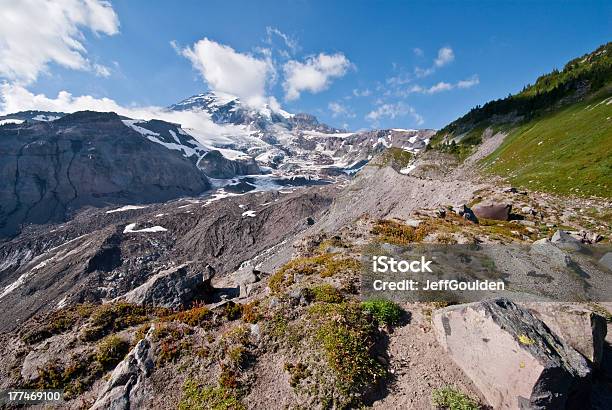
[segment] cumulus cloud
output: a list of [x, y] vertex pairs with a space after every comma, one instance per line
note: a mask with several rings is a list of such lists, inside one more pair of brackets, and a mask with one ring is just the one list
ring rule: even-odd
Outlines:
[[206, 115], [200, 112], [184, 111], [169, 111], [163, 107], [151, 106], [124, 106], [109, 98], [97, 98], [89, 95], [75, 96], [66, 91], [60, 91], [54, 99], [41, 94], [34, 94], [21, 85], [4, 83], [0, 85], [0, 113], [5, 114], [28, 110], [38, 110], [70, 113], [78, 111], [89, 110], [103, 112], [113, 112], [130, 118], [147, 120], [158, 119], [179, 124], [184, 128], [188, 129], [193, 136], [205, 146], [209, 146], [212, 140], [223, 143], [231, 143], [229, 136], [243, 134], [244, 130], [238, 126], [232, 125], [222, 125], [216, 124]]
[[352, 64], [342, 53], [337, 53], [332, 55], [321, 53], [318, 55], [307, 58], [305, 62], [301, 62], [294, 60], [288, 61], [283, 67], [285, 78], [283, 84], [286, 100], [293, 100], [298, 99], [303, 91], [308, 91], [312, 93], [317, 93], [327, 89], [330, 85], [333, 79], [344, 76]]
[[[266, 87], [269, 81], [274, 77], [275, 71], [273, 64], [268, 58], [260, 59], [248, 53], [239, 53], [229, 46], [220, 44], [207, 38], [203, 38], [190, 47], [178, 50], [181, 54], [190, 60], [195, 69], [199, 71], [202, 77], [213, 91], [218, 91], [235, 95], [241, 98], [248, 104], [257, 106], [266, 103]], [[172, 44], [176, 49], [176, 44]]]
[[339, 102], [331, 102], [328, 104], [328, 108], [332, 113], [332, 117], [335, 118], [339, 117], [354, 118], [355, 116], [354, 112], [348, 107], [345, 105]]
[[416, 125], [422, 125], [424, 122], [423, 116], [419, 115], [414, 108], [402, 102], [399, 102], [394, 104], [388, 103], [382, 104], [367, 114], [365, 119], [376, 122], [383, 118], [394, 119], [406, 116], [408, 115], [415, 121]]
[[110, 3], [104, 0], [57, 0], [49, 1], [27, 0], [3, 1], [0, 7], [0, 76], [10, 81], [26, 84], [34, 82], [41, 72], [46, 72], [49, 63], [54, 63], [71, 69], [90, 70], [102, 76], [110, 74], [107, 68], [91, 63], [86, 56], [87, 51], [83, 42], [84, 36], [83, 29], [87, 29], [96, 34], [116, 35], [119, 31], [119, 20]]

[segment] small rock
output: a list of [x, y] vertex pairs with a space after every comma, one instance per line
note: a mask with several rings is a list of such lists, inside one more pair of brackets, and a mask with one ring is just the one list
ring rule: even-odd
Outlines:
[[562, 230], [558, 230], [552, 235], [551, 242], [561, 249], [570, 250], [580, 250], [582, 247], [581, 242], [573, 237], [568, 233]]
[[435, 211], [437, 217], [442, 218], [444, 218], [446, 215], [446, 209], [442, 208], [440, 208]]
[[421, 223], [422, 222], [421, 220], [413, 219], [409, 219], [405, 221], [405, 224], [411, 227], [417, 228]]

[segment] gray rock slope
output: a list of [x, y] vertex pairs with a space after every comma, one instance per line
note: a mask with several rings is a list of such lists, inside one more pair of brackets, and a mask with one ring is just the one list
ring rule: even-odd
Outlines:
[[209, 188], [208, 180], [193, 162], [176, 151], [170, 150], [145, 138], [137, 132], [124, 125], [119, 116], [113, 113], [78, 112], [51, 122], [25, 122], [21, 124], [8, 124], [0, 127], [0, 236], [10, 236], [18, 232], [22, 223], [39, 224], [62, 221], [74, 211], [86, 205], [99, 206], [118, 204], [159, 202], [185, 195], [199, 194]]
[[4, 317], [0, 324], [0, 332], [9, 331], [33, 315], [74, 303], [107, 301], [119, 297], [144, 284], [155, 275], [189, 262], [189, 272], [209, 277], [211, 269], [219, 277], [234, 271], [244, 262], [257, 257], [309, 227], [309, 218], [318, 219], [331, 202], [335, 187], [309, 187], [292, 194], [282, 194], [277, 191], [252, 194], [214, 201], [196, 200], [178, 200], [134, 210], [111, 210], [88, 209], [80, 213], [71, 221], [58, 226], [42, 226], [32, 227], [13, 239], [0, 244], [0, 308]]

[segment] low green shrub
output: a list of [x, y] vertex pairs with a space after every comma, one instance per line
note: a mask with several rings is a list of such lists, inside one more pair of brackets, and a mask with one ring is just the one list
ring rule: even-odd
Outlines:
[[403, 311], [396, 303], [383, 299], [374, 299], [368, 301], [362, 302], [362, 308], [369, 313], [375, 318], [379, 325], [395, 325], [400, 322]]
[[442, 388], [434, 389], [432, 393], [432, 402], [434, 406], [439, 409], [458, 410], [480, 410], [481, 407], [478, 401], [452, 387], [444, 387]]

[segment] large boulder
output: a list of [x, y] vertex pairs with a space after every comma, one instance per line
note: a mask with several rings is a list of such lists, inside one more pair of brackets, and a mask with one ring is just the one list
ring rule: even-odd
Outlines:
[[486, 203], [481, 203], [476, 205], [472, 209], [473, 213], [479, 218], [505, 221], [509, 220], [512, 207], [512, 204]]
[[561, 303], [531, 303], [526, 306], [540, 319], [547, 325], [549, 329], [581, 354], [597, 367], [601, 364], [604, 347], [604, 343], [607, 332], [607, 326], [605, 318], [589, 309], [575, 304]]
[[475, 384], [492, 407], [498, 409], [575, 409], [588, 407], [590, 392], [590, 379], [591, 371], [586, 359], [570, 346], [564, 343], [530, 312], [506, 299], [495, 299], [475, 303], [452, 306], [435, 311], [432, 318], [436, 338], [453, 360]]
[[128, 354], [116, 367], [113, 371], [108, 381], [102, 389], [90, 410], [128, 410], [131, 408], [142, 408], [141, 405], [147, 397], [145, 386], [145, 380], [151, 373], [154, 368], [153, 351], [150, 339], [152, 328], [145, 338], [139, 341], [133, 349]]
[[162, 270], [151, 277], [144, 283], [131, 291], [117, 298], [117, 299], [136, 304], [177, 309], [187, 306], [198, 296], [203, 296], [203, 293], [207, 290], [209, 281], [214, 272], [206, 268], [203, 272], [192, 267], [190, 263], [186, 263], [168, 269]]

